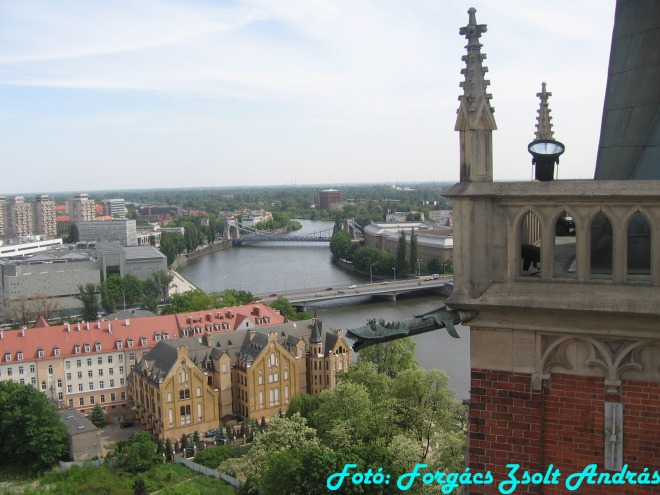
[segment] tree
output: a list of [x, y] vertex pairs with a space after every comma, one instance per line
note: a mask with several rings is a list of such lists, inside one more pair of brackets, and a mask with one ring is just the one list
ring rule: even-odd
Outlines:
[[152, 439], [149, 433], [145, 431], [140, 431], [131, 435], [129, 441], [118, 446], [114, 454], [116, 458], [115, 468], [131, 473], [135, 473], [147, 471], [152, 467], [161, 462], [161, 458], [157, 451], [157, 445]]
[[66, 442], [67, 434], [66, 426], [62, 423], [54, 406], [49, 403], [47, 397], [32, 386], [24, 385], [11, 381], [0, 381], [0, 439], [0, 456], [4, 463], [20, 466], [22, 470], [33, 473], [41, 472], [53, 466], [68, 450]]
[[310, 319], [311, 317], [310, 313], [305, 311], [299, 313], [292, 305], [286, 297], [280, 296], [268, 305], [274, 309], [280, 312], [281, 315], [292, 321]]
[[130, 274], [125, 276], [121, 278], [123, 286], [126, 304], [130, 306], [138, 303], [141, 301], [143, 292], [143, 283], [135, 276]]
[[115, 299], [109, 288], [106, 280], [102, 283], [100, 287], [101, 299], [101, 306], [103, 307], [106, 314], [114, 313], [117, 307]]
[[406, 252], [407, 252], [407, 238], [406, 234], [403, 229], [400, 234], [399, 239], [396, 255], [396, 270], [401, 278], [407, 277], [409, 270]]
[[390, 377], [394, 377], [404, 370], [417, 368], [419, 364], [414, 360], [416, 343], [409, 337], [401, 339], [398, 339], [370, 346], [360, 351], [358, 355], [358, 361], [368, 361], [375, 364], [379, 373], [384, 373]]
[[74, 222], [70, 222], [68, 226], [64, 243], [71, 244], [79, 242], [79, 231], [77, 226]]
[[435, 256], [431, 258], [427, 264], [427, 270], [431, 273], [441, 273], [442, 269], [442, 262], [439, 257]]
[[96, 294], [97, 288], [96, 284], [89, 283], [84, 285], [78, 285], [79, 294], [74, 297], [82, 302], [83, 306], [81, 312], [81, 318], [85, 321], [93, 321], [97, 319], [99, 307]]
[[346, 259], [350, 252], [352, 243], [350, 237], [348, 233], [344, 231], [340, 231], [332, 235], [330, 243], [330, 248], [331, 252], [335, 258], [340, 259]]
[[98, 429], [106, 425], [106, 417], [102, 407], [97, 403], [92, 410], [90, 420]]
[[165, 452], [166, 458], [168, 461], [172, 460], [173, 456], [173, 449], [172, 444], [169, 438], [165, 440]]
[[370, 273], [370, 266], [372, 274], [377, 271], [377, 264], [381, 258], [383, 253], [373, 246], [366, 246], [359, 249], [353, 256], [354, 267], [364, 273]]
[[170, 285], [174, 279], [174, 276], [170, 273], [164, 270], [160, 270], [153, 273], [151, 277], [158, 288], [160, 292], [160, 300], [165, 301], [169, 299], [169, 289]]
[[409, 262], [410, 270], [414, 273], [416, 268], [419, 268], [419, 254], [418, 241], [416, 233], [414, 227], [411, 232], [410, 243], [410, 255]]
[[424, 459], [428, 455], [431, 445], [431, 439], [436, 432], [446, 428], [453, 429], [450, 421], [453, 401], [452, 397], [453, 393], [448, 389], [448, 377], [443, 371], [437, 370], [426, 371], [420, 368], [405, 370], [398, 374], [393, 383], [393, 395], [397, 398], [396, 405], [400, 425], [419, 440], [424, 442]]
[[364, 386], [347, 382], [339, 385], [334, 389], [322, 391], [319, 395], [319, 408], [312, 414], [313, 422], [321, 436], [337, 425], [342, 424], [347, 427], [353, 441], [360, 441], [368, 438], [373, 425], [378, 422], [374, 417], [368, 392]]
[[133, 486], [134, 491], [134, 495], [147, 495], [148, 491], [144, 479], [138, 477], [138, 478], [135, 479]]

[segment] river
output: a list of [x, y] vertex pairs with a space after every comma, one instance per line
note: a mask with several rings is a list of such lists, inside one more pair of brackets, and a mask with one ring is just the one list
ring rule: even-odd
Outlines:
[[[205, 291], [221, 291], [227, 289], [238, 289], [250, 291], [254, 294], [267, 294], [296, 289], [323, 289], [334, 286], [368, 282], [370, 278], [349, 272], [332, 263], [327, 243], [281, 243], [265, 242], [244, 245], [206, 255], [190, 261], [179, 268], [180, 274]], [[364, 326], [370, 318], [381, 318], [387, 321], [404, 319], [441, 307], [444, 299], [437, 295], [424, 295], [387, 301], [362, 297], [351, 303], [337, 301], [318, 304], [314, 307], [326, 327], [346, 329]], [[448, 374], [450, 387], [454, 390], [458, 399], [469, 398], [470, 377], [469, 360], [469, 328], [459, 326], [460, 339], [451, 338], [444, 329], [416, 336], [416, 358], [424, 369], [442, 369]], [[333, 222], [299, 220], [304, 227], [296, 233], [308, 233], [332, 228]]]

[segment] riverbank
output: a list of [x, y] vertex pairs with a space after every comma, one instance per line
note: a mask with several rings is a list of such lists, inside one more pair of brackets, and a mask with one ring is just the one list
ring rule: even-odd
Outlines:
[[227, 249], [232, 247], [232, 240], [222, 240], [198, 249], [192, 252], [180, 255], [175, 259], [170, 268], [173, 272], [176, 272], [178, 268], [182, 266], [189, 261], [204, 255]]

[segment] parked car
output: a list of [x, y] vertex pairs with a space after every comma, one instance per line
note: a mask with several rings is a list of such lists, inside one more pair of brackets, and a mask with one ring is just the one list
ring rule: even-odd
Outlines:
[[135, 423], [131, 421], [125, 421], [120, 423], [120, 428], [123, 429], [136, 426], [135, 425]]
[[218, 434], [218, 430], [217, 429], [214, 429], [210, 430], [205, 433], [205, 437], [210, 438], [210, 437], [214, 437]]

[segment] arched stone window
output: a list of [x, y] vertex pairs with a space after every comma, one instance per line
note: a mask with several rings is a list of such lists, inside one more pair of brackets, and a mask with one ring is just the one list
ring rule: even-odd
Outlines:
[[613, 250], [613, 230], [611, 221], [600, 211], [593, 219], [591, 225], [590, 264], [590, 278], [603, 278], [612, 279]]
[[519, 226], [520, 254], [520, 268], [519, 274], [530, 276], [534, 275], [538, 276], [540, 272], [541, 250], [541, 228], [539, 218], [532, 212], [530, 211], [521, 218]]
[[576, 242], [577, 244], [576, 232], [577, 228], [574, 219], [565, 211], [560, 214], [555, 223], [554, 258], [554, 276], [558, 278], [576, 278]]
[[651, 268], [651, 231], [650, 224], [643, 214], [638, 212], [629, 219], [627, 233], [627, 267], [626, 274], [627, 280], [650, 280]]

